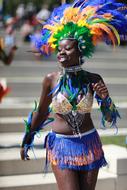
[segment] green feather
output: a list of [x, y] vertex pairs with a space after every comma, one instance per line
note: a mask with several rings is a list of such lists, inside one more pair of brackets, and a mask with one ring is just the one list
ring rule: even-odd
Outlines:
[[[54, 43], [55, 46], [56, 44], [56, 48], [58, 51], [59, 41], [66, 38], [72, 38], [76, 39], [79, 43], [80, 48], [82, 51], [82, 55], [88, 57], [89, 57], [93, 54], [94, 50], [94, 46], [92, 42], [92, 36], [89, 29], [87, 27], [83, 27], [79, 26], [78, 25], [71, 22], [70, 22], [66, 24], [62, 30], [58, 31], [59, 32], [52, 37], [56, 38], [56, 41]], [[82, 42], [81, 38], [82, 38], [84, 42]]]
[[25, 126], [25, 132], [28, 133], [30, 132], [30, 127], [27, 121], [28, 120], [24, 120]]
[[92, 25], [92, 24], [99, 23], [104, 23], [109, 22], [109, 19], [103, 18], [99, 19], [97, 19], [87, 22]]

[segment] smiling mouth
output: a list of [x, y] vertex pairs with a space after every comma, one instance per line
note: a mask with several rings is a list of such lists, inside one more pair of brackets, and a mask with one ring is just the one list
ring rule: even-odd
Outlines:
[[58, 57], [58, 60], [61, 62], [63, 62], [67, 60], [67, 57], [65, 56], [62, 56]]

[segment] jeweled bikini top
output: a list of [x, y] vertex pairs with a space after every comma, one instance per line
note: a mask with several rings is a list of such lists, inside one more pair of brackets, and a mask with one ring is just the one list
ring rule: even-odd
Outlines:
[[52, 111], [56, 113], [65, 114], [71, 111], [81, 113], [90, 113], [91, 111], [92, 106], [93, 102], [93, 96], [89, 84], [90, 86], [90, 83], [88, 79], [87, 72], [83, 70], [81, 66], [79, 65], [71, 67], [68, 68], [65, 68], [55, 88], [54, 87], [54, 92], [52, 92], [53, 96], [52, 103]]
[[72, 105], [66, 97], [60, 92], [53, 98], [51, 106], [52, 107], [52, 111], [55, 113], [63, 114], [64, 115], [72, 111], [74, 112], [72, 113], [77, 112], [82, 114], [86, 113], [90, 113], [92, 108], [93, 102], [93, 97], [89, 90], [85, 96], [84, 94], [81, 100], [80, 100], [78, 104], [77, 103], [74, 110]]
[[[81, 127], [85, 117], [85, 113], [90, 113], [92, 108], [93, 102], [93, 96], [92, 92], [90, 88], [90, 84], [87, 75], [87, 73], [82, 69], [77, 68], [73, 70], [75, 71], [73, 73], [72, 70], [70, 74], [70, 68], [69, 69], [69, 75], [67, 69], [65, 72], [61, 77], [56, 86], [52, 91], [51, 93], [53, 96], [51, 107], [51, 108], [54, 113], [61, 114], [61, 116], [68, 124], [71, 128], [74, 134], [80, 134], [80, 127]], [[77, 69], [79, 70], [77, 71], [76, 71]]]

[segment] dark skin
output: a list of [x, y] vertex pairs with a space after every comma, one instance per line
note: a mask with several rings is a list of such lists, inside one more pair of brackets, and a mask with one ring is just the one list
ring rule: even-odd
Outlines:
[[5, 65], [10, 65], [12, 62], [13, 61], [16, 50], [18, 49], [17, 46], [13, 46], [10, 50], [9, 54], [7, 55], [5, 51], [0, 47], [0, 59], [4, 64]]
[[[56, 178], [59, 190], [94, 190], [95, 188], [96, 183], [98, 174], [98, 169], [91, 170], [89, 171], [77, 171], [66, 169], [62, 170], [60, 169], [56, 166], [52, 166], [52, 168]], [[60, 78], [60, 73], [58, 72], [56, 73], [52, 73], [47, 75], [44, 80], [42, 84], [42, 91], [40, 99], [39, 108], [33, 118], [31, 127], [31, 131], [35, 131], [37, 125], [38, 127], [40, 123], [46, 119], [46, 114], [43, 113], [47, 113], [48, 107], [52, 101], [52, 96], [48, 96], [49, 92], [56, 86], [59, 76]], [[58, 52], [57, 57], [62, 67], [68, 67], [81, 64], [79, 63], [80, 51], [78, 50], [78, 46], [77, 41], [73, 40], [62, 40], [59, 44]], [[102, 79], [99, 75], [92, 73], [87, 72], [91, 86], [91, 93], [95, 92], [103, 99], [109, 95], [108, 90]], [[72, 131], [64, 119], [57, 114], [54, 115], [55, 120], [52, 126], [52, 130], [58, 133], [69, 135], [69, 134], [73, 134]], [[84, 116], [84, 121], [80, 129], [82, 133], [90, 130], [94, 127], [93, 123], [91, 119], [90, 113], [89, 113]], [[21, 159], [25, 161], [24, 152], [24, 148], [21, 148], [20, 155], [21, 153]], [[107, 120], [110, 121], [110, 117], [107, 113]], [[26, 158], [29, 159], [29, 156]]]

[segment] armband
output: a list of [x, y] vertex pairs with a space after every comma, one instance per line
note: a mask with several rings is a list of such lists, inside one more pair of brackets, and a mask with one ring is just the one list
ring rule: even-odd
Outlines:
[[[35, 106], [33, 110], [29, 113], [28, 118], [27, 120], [24, 120], [25, 126], [25, 134], [23, 138], [22, 145], [23, 148], [25, 149], [24, 154], [26, 157], [27, 155], [27, 153], [28, 149], [32, 149], [33, 152], [33, 146], [34, 136], [39, 133], [41, 129], [43, 129], [48, 123], [49, 125], [49, 123], [54, 121], [54, 118], [51, 118], [49, 117], [39, 125], [40, 126], [36, 128], [36, 131], [31, 131], [30, 127], [31, 129], [32, 118], [34, 113], [37, 112], [38, 108], [37, 107], [37, 103], [35, 100]], [[47, 116], [50, 112], [51, 110], [49, 107], [48, 112], [49, 113], [46, 113]]]
[[121, 118], [119, 113], [115, 105], [110, 97], [108, 95], [105, 99], [101, 99], [96, 93], [96, 96], [95, 96], [97, 100], [99, 107], [100, 105], [101, 114], [102, 112], [102, 117], [101, 121], [103, 126], [106, 127], [105, 122], [106, 124], [107, 119], [106, 121], [106, 114], [108, 113], [110, 115], [111, 121], [110, 127], [114, 127], [117, 128], [116, 123], [117, 123], [117, 119], [120, 118]]
[[31, 146], [34, 139], [35, 132], [30, 132], [30, 129], [33, 115], [37, 110], [37, 103], [35, 100], [35, 106], [33, 110], [29, 113], [28, 118], [27, 120], [24, 120], [25, 126], [25, 133], [22, 144], [22, 147], [27, 147], [27, 149], [31, 147], [29, 146]]

